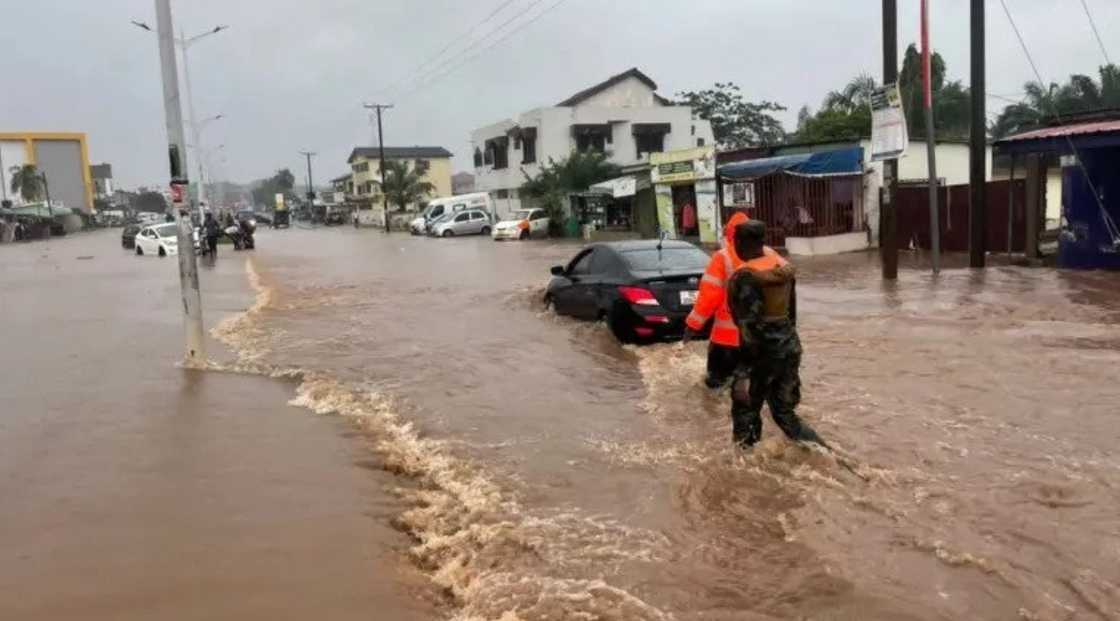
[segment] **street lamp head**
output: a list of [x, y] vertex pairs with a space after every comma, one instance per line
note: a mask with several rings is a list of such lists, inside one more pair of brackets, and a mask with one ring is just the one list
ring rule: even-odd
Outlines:
[[150, 32], [152, 30], [150, 26], [143, 22], [139, 22], [132, 19], [131, 23], [136, 26]]
[[213, 30], [212, 33], [217, 33], [221, 31], [229, 28], [229, 26], [227, 25], [218, 25], [220, 26], [216, 26]]

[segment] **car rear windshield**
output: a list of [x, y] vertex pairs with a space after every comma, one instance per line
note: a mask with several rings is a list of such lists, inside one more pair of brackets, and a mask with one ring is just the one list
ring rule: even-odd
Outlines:
[[155, 227], [154, 227], [158, 236], [162, 238], [173, 238], [177, 237], [177, 225], [173, 224], [167, 224]]
[[659, 251], [655, 248], [625, 251], [621, 253], [629, 268], [634, 271], [697, 271], [702, 272], [705, 268], [709, 259], [707, 254], [695, 247], [684, 248], [677, 247], [675, 248], [664, 248]]

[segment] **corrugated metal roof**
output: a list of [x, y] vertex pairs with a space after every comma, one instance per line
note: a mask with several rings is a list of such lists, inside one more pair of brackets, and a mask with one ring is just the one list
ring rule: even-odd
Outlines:
[[1120, 132], [1120, 120], [1112, 120], [1108, 121], [1097, 121], [1050, 127], [1031, 131], [1011, 136], [998, 141], [997, 143], [1020, 142], [1020, 141], [1037, 140]]

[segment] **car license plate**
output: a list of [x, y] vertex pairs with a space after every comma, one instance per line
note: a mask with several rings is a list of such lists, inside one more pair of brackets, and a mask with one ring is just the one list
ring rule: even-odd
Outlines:
[[680, 301], [681, 305], [685, 305], [689, 306], [694, 305], [695, 301], [696, 301], [698, 292], [694, 290], [689, 291], [680, 291]]

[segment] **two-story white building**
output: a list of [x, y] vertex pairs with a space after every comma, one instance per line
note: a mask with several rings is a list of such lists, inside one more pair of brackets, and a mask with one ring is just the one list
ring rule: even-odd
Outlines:
[[634, 68], [577, 93], [553, 106], [532, 109], [515, 117], [477, 129], [471, 135], [474, 160], [476, 191], [490, 192], [501, 218], [522, 207], [518, 189], [528, 177], [535, 176], [550, 159], [561, 161], [575, 151], [599, 150], [608, 153], [612, 162], [624, 167], [648, 163], [650, 153], [683, 149], [714, 144], [710, 122], [695, 117], [690, 106], [676, 104], [656, 93], [657, 84], [638, 69]]

